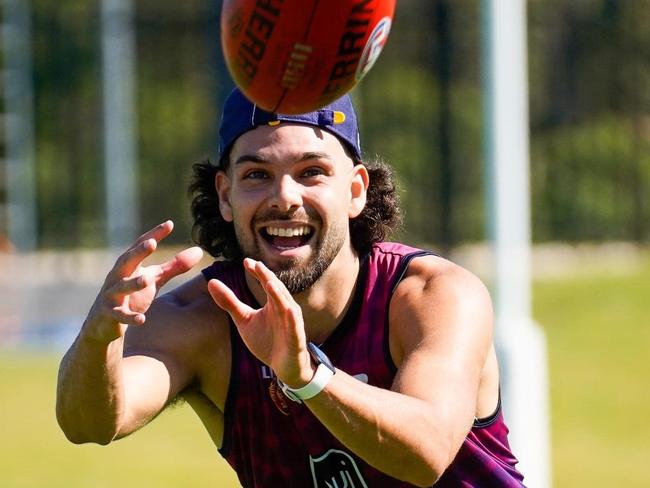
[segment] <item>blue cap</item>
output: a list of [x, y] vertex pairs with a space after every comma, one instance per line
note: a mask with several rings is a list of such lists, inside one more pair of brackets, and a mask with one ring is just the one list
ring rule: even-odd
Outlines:
[[359, 134], [356, 115], [350, 97], [347, 95], [316, 111], [307, 113], [288, 115], [267, 112], [251, 102], [236, 87], [225, 100], [219, 131], [219, 148], [220, 160], [231, 147], [235, 140], [243, 134], [261, 125], [275, 125], [281, 122], [289, 122], [314, 126], [327, 131], [336, 136], [345, 143], [351, 152], [357, 159], [361, 161], [361, 154]]

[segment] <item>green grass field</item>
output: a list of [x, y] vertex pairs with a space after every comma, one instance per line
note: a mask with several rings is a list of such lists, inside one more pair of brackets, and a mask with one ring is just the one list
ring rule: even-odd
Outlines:
[[[650, 409], [649, 369], [650, 343], [650, 259], [646, 259], [643, 267], [633, 272], [609, 275], [593, 271], [569, 278], [557, 278], [536, 282], [534, 290], [534, 316], [546, 331], [550, 358], [553, 466], [555, 487], [625, 486], [630, 487], [650, 486], [650, 470], [647, 465], [650, 448], [650, 427], [645, 420]], [[3, 441], [0, 445], [0, 487], [142, 487], [225, 487], [238, 486], [235, 477], [219, 456], [194, 414], [185, 406], [167, 412], [135, 435], [107, 447], [87, 445], [77, 446], [68, 443], [58, 428], [54, 415], [54, 398], [58, 358], [51, 355], [0, 352], [0, 413], [3, 423]]]
[[3, 420], [2, 433], [3, 440], [0, 444], [0, 487], [66, 488], [81, 487], [95, 488], [108, 487], [239, 487], [234, 474], [221, 458], [192, 410], [186, 406], [170, 409], [136, 434], [106, 447], [93, 445], [73, 445], [66, 440], [57, 425], [54, 412], [55, 391], [58, 357], [30, 354], [0, 354], [0, 416]]
[[546, 332], [550, 360], [552, 448], [555, 487], [650, 487], [650, 424], [646, 421], [650, 408], [650, 259], [647, 254], [641, 267], [632, 272], [613, 275], [591, 272], [576, 277], [538, 282], [534, 289], [534, 316]]

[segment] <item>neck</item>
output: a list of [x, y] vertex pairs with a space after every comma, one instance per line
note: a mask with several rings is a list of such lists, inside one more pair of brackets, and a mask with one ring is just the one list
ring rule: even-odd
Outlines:
[[305, 329], [308, 340], [319, 344], [325, 341], [341, 322], [352, 302], [359, 272], [360, 264], [359, 257], [352, 251], [345, 259], [339, 259], [340, 254], [315, 285], [301, 294], [293, 297], [301, 307], [305, 324]]

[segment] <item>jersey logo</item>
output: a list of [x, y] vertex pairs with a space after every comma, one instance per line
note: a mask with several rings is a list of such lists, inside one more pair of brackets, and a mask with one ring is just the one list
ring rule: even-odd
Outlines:
[[284, 393], [282, 393], [278, 384], [277, 381], [274, 380], [270, 382], [268, 390], [271, 398], [273, 402], [276, 407], [283, 415], [288, 416], [289, 414], [289, 408]]
[[314, 488], [368, 488], [353, 458], [347, 453], [343, 451], [334, 449], [330, 449], [326, 453], [319, 457], [315, 458], [309, 457]]

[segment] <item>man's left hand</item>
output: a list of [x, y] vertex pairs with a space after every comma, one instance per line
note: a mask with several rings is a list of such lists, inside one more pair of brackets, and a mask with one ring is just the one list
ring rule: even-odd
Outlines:
[[285, 286], [262, 262], [247, 258], [243, 262], [246, 271], [256, 278], [266, 294], [266, 302], [261, 309], [254, 309], [238, 299], [234, 292], [221, 281], [212, 278], [208, 284], [208, 289], [215, 302], [230, 315], [236, 326], [243, 341], [253, 354], [272, 369], [281, 381], [293, 388], [298, 388], [308, 383], [314, 375], [309, 353], [306, 346], [306, 338], [302, 311]]

